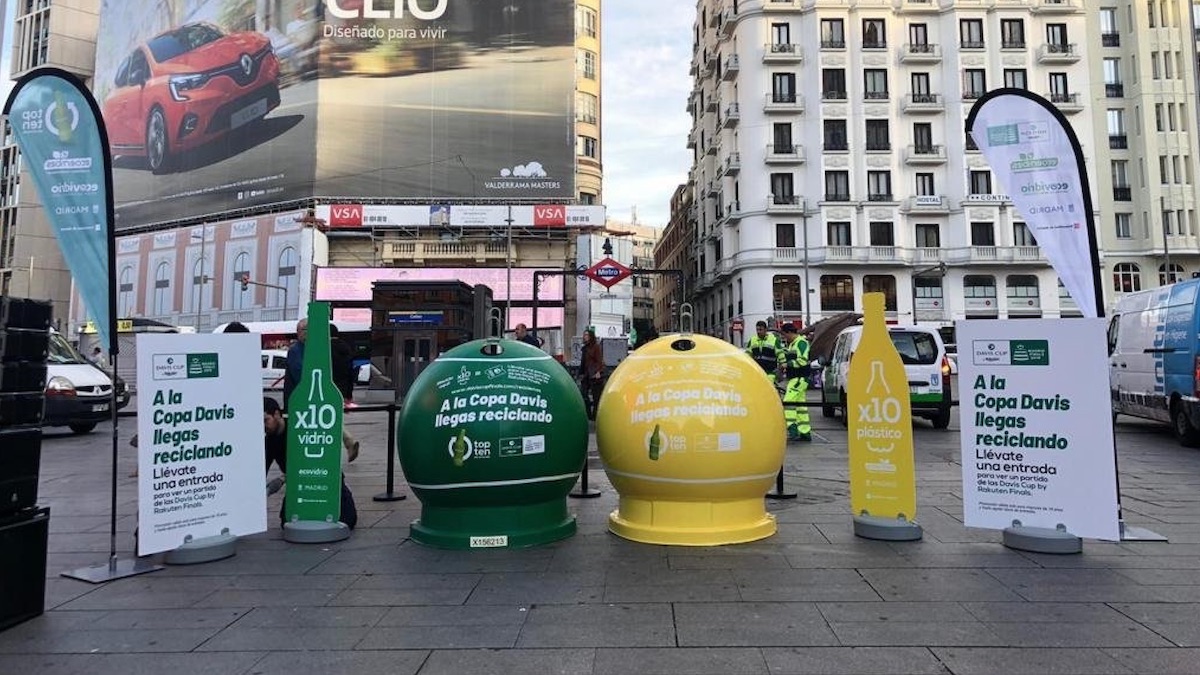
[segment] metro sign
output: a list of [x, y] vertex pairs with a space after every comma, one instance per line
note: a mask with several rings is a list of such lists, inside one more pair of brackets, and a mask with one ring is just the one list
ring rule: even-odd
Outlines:
[[584, 272], [584, 275], [608, 289], [632, 275], [632, 270], [626, 266], [610, 258], [606, 257], [593, 265]]
[[566, 226], [566, 207], [563, 205], [535, 205], [533, 208], [533, 224], [535, 228], [561, 228]]
[[334, 228], [355, 228], [362, 227], [363, 223], [363, 206], [360, 204], [338, 204], [331, 206], [330, 215], [329, 227]]

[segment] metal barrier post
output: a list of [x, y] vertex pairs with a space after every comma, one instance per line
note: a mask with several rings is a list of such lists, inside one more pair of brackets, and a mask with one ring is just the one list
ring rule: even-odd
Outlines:
[[394, 403], [387, 404], [388, 421], [387, 444], [387, 466], [386, 491], [373, 497], [373, 501], [380, 502], [392, 502], [406, 499], [406, 495], [394, 493], [394, 468], [396, 452], [395, 442], [396, 422], [396, 407]]
[[588, 486], [588, 460], [585, 455], [585, 460], [580, 477], [578, 490], [570, 492], [569, 496], [573, 498], [596, 498], [600, 496], [600, 490]]

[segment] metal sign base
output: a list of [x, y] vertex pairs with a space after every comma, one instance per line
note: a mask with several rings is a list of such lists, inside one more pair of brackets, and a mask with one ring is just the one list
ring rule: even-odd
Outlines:
[[118, 579], [139, 575], [164, 569], [162, 565], [138, 558], [128, 559], [119, 559], [115, 556], [105, 565], [99, 565], [81, 568], [62, 573], [61, 576], [94, 584], [99, 584]]
[[211, 562], [235, 556], [238, 538], [226, 531], [219, 535], [192, 539], [176, 549], [166, 552], [163, 562], [170, 565], [190, 565]]
[[1168, 537], [1145, 528], [1127, 525], [1123, 520], [1119, 522], [1120, 528], [1120, 541], [1169, 542]]
[[868, 539], [886, 541], [916, 541], [923, 538], [923, 528], [917, 523], [897, 518], [888, 518], [866, 515], [861, 515], [853, 517], [854, 534], [859, 537]]
[[345, 540], [350, 536], [351, 530], [346, 524], [339, 522], [309, 521], [294, 521], [283, 524], [283, 540], [292, 543], [327, 543]]
[[1014, 525], [1003, 530], [1003, 545], [1008, 548], [1030, 552], [1065, 555], [1082, 553], [1082, 539], [1068, 532], [1063, 528], [1056, 529], [1036, 527], [1029, 527], [1018, 524]]

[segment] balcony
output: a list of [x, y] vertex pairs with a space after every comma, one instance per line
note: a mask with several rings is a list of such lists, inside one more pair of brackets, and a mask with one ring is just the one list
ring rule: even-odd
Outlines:
[[1022, 39], [1011, 39], [1009, 40], [1002, 40], [1001, 45], [1001, 50], [1025, 50], [1028, 44]]
[[822, 90], [822, 102], [845, 102], [849, 99], [847, 93], [843, 91], [827, 90]]
[[873, 192], [868, 194], [867, 201], [873, 203], [895, 203], [894, 195], [890, 192]]
[[721, 24], [719, 28], [721, 37], [728, 37], [732, 35], [736, 27], [737, 19], [737, 14], [732, 10], [728, 9], [723, 12], [722, 17]]
[[976, 100], [980, 98], [984, 95], [985, 91], [981, 89], [979, 90], [968, 89], [963, 91], [961, 96], [963, 101], [967, 101]]
[[892, 149], [890, 142], [883, 140], [878, 140], [876, 141], [868, 141], [865, 146], [865, 151], [869, 153], [890, 153]]
[[740, 110], [737, 103], [731, 103], [724, 112], [723, 123], [724, 128], [733, 128], [737, 126], [740, 120]]
[[885, 90], [886, 91], [864, 91], [864, 101], [870, 102], [873, 101], [885, 101], [889, 100], [890, 96], [889, 92]]
[[843, 50], [847, 47], [844, 39], [829, 39], [827, 40], [822, 40], [820, 45], [822, 50]]
[[1061, 112], [1071, 114], [1080, 112], [1085, 108], [1079, 93], [1050, 93], [1045, 95], [1045, 98], [1056, 105]]
[[793, 11], [801, 9], [801, 2], [798, 0], [765, 0], [762, 4], [762, 12], [788, 11]]
[[864, 40], [861, 45], [862, 50], [887, 50], [887, 44], [886, 40], [880, 40], [868, 41]]
[[381, 259], [385, 262], [393, 262], [401, 260], [421, 263], [427, 260], [458, 261], [471, 261], [479, 263], [509, 259], [510, 253], [505, 241], [491, 242], [458, 242], [434, 240], [418, 240], [416, 241], [404, 241], [386, 242], [381, 250]]
[[986, 44], [984, 41], [964, 40], [960, 40], [960, 51], [982, 51], [986, 49]]
[[805, 200], [801, 197], [794, 195], [772, 195], [768, 198], [766, 210], [768, 214], [802, 214], [805, 210]]
[[723, 165], [725, 175], [734, 176], [740, 173], [741, 168], [740, 157], [740, 153], [736, 152], [732, 152], [726, 156]]
[[937, 44], [922, 43], [916, 44], [907, 44], [902, 47], [899, 54], [899, 59], [900, 63], [921, 64], [941, 63], [942, 57], [940, 48]]
[[1121, 43], [1120, 40], [1120, 33], [1102, 33], [1102, 47], [1119, 47]]
[[711, 197], [712, 196], [718, 196], [721, 192], [721, 186], [719, 182], [715, 181], [712, 181], [708, 183], [706, 190], [706, 195]]
[[851, 200], [849, 192], [826, 192], [824, 195], [824, 202], [850, 202]]
[[896, 7], [899, 12], [916, 14], [919, 13], [938, 13], [940, 10], [938, 3], [933, 0], [899, 0]]
[[731, 81], [735, 79], [740, 70], [740, 64], [738, 56], [735, 54], [729, 56], [725, 62], [722, 74], [722, 79], [725, 81]]
[[947, 159], [946, 148], [942, 145], [923, 144], [921, 145], [911, 145], [907, 147], [904, 158], [906, 164], [912, 166], [927, 166], [940, 165], [946, 163]]
[[787, 145], [773, 144], [767, 146], [765, 160], [766, 164], [773, 164], [777, 165], [786, 164], [800, 164], [805, 162], [806, 158], [803, 146], [799, 145]]
[[735, 201], [726, 205], [722, 222], [727, 225], [733, 225], [739, 223], [742, 217], [740, 203]]
[[1109, 134], [1108, 138], [1110, 149], [1127, 149], [1128, 147], [1127, 134]]
[[902, 112], [910, 114], [937, 114], [945, 111], [945, 104], [940, 95], [931, 93], [908, 94], [901, 103], [901, 108]]
[[797, 94], [789, 93], [776, 92], [765, 95], [764, 113], [787, 113], [794, 114], [804, 112], [804, 107], [803, 98]]
[[769, 43], [764, 46], [763, 63], [798, 63], [803, 61], [803, 51], [800, 45], [788, 43]]
[[1108, 98], [1120, 98], [1124, 96], [1124, 88], [1123, 83], [1105, 83], [1105, 96]]
[[948, 214], [950, 210], [949, 205], [949, 200], [940, 195], [917, 195], [904, 200], [901, 205], [900, 209], [903, 213], [926, 214]]
[[1032, 12], [1036, 14], [1072, 14], [1081, 11], [1081, 0], [1033, 0]]
[[718, 103], [718, 98], [715, 94], [708, 97], [705, 102], [705, 112], [714, 112], [718, 111], [719, 101]]
[[1132, 201], [1132, 188], [1128, 186], [1113, 186], [1113, 201], [1128, 202]]
[[844, 140], [840, 140], [838, 141], [826, 141], [823, 145], [823, 152], [828, 153], [843, 153], [849, 151], [849, 144]]
[[1045, 43], [1039, 47], [1037, 58], [1038, 62], [1044, 64], [1072, 64], [1080, 61], [1082, 57], [1076, 45], [1075, 44], [1055, 43]]

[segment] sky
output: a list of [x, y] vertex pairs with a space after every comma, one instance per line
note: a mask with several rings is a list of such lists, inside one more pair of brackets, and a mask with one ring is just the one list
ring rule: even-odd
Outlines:
[[636, 206], [638, 223], [664, 227], [670, 218], [670, 198], [677, 186], [686, 181], [692, 153], [685, 147], [692, 120], [685, 109], [690, 88], [691, 35], [695, 5], [694, 0], [602, 0], [602, 126], [603, 196], [609, 218], [629, 222]]

